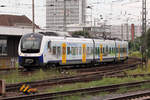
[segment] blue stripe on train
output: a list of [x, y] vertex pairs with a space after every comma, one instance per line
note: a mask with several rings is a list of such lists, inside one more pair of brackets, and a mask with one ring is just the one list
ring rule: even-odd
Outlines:
[[43, 56], [42, 54], [39, 58], [39, 62], [42, 63], [43, 63]]
[[[55, 63], [63, 61], [61, 60], [51, 60], [53, 61], [48, 61], [48, 63]], [[73, 61], [81, 61], [82, 63], [82, 59], [74, 59], [72, 60], [66, 60], [66, 62]], [[112, 60], [116, 58], [114, 57], [112, 58], [103, 58], [103, 61], [108, 60]], [[87, 60], [91, 60], [92, 61], [94, 59], [85, 59]], [[125, 57], [119, 57], [123, 59]], [[100, 60], [98, 59], [100, 58], [96, 59], [94, 60]]]
[[42, 55], [38, 57], [29, 57], [25, 56], [19, 56], [19, 63], [23, 62], [22, 61], [22, 59], [23, 57], [26, 58], [38, 58], [40, 63], [43, 63], [43, 55]]
[[23, 62], [22, 61], [22, 57], [20, 55], [19, 57], [19, 63]]

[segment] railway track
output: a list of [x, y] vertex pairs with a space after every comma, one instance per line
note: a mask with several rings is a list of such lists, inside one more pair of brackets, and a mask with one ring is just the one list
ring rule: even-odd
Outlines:
[[[82, 95], [85, 94], [97, 93], [102, 92], [113, 92], [121, 88], [128, 88], [139, 87], [143, 85], [144, 84], [150, 84], [150, 80], [148, 81], [142, 81], [138, 82], [126, 83], [111, 85], [98, 87], [89, 88], [85, 88], [73, 90], [60, 92], [50, 93], [44, 93], [32, 95], [17, 96], [15, 97], [4, 98], [1, 100], [32, 100], [30, 99], [35, 100], [33, 99], [40, 100], [46, 100], [60, 98], [67, 96], [77, 95], [78, 94]], [[112, 98], [109, 100], [124, 100], [120, 97], [121, 99]], [[150, 92], [148, 93], [144, 93], [146, 94], [150, 94]]]
[[104, 76], [107, 77], [114, 77], [113, 75], [115, 74], [120, 75], [120, 73], [126, 71], [124, 70], [134, 69], [138, 66], [136, 65], [142, 64], [138, 62], [139, 63], [135, 63], [131, 65], [126, 64], [123, 66], [117, 67], [113, 69], [109, 70], [111, 69], [108, 70], [107, 68], [107, 70], [99, 71], [88, 73], [86, 73], [79, 75], [68, 77], [57, 78], [45, 80], [39, 81], [30, 82], [26, 82], [15, 84], [8, 84], [6, 87], [6, 91], [15, 91], [19, 89], [23, 84], [30, 84], [30, 86], [35, 87], [48, 85], [53, 86], [51, 85], [62, 84], [71, 83], [80, 82], [84, 82], [98, 80], [102, 79]]
[[[86, 65], [83, 67], [78, 67], [68, 66], [70, 67], [66, 66], [60, 68], [62, 71], [62, 69], [67, 70], [74, 69], [72, 70], [77, 70], [79, 72], [89, 72], [99, 70], [97, 69], [103, 70], [107, 69], [107, 68], [115, 66], [115, 68], [116, 66], [117, 68], [116, 63], [105, 63], [101, 64], [100, 65], [98, 64], [94, 66], [88, 66], [90, 65], [86, 66]], [[134, 58], [130, 57], [130, 59], [129, 57], [127, 61], [124, 61], [124, 64], [132, 64], [132, 63], [137, 61], [141, 62], [141, 59], [139, 58]], [[121, 66], [123, 62], [118, 62], [117, 65], [120, 66]]]
[[17, 68], [13, 67], [15, 68], [0, 68], [0, 72], [7, 71], [18, 70], [22, 71], [24, 68], [21, 67]]
[[[34, 88], [34, 87], [47, 86], [45, 85], [50, 86], [58, 84], [62, 84], [80, 82], [84, 82], [98, 80], [102, 79], [104, 76], [107, 77], [125, 77], [127, 76], [120, 75], [120, 73], [126, 71], [124, 70], [135, 69], [137, 66], [138, 65], [142, 63], [138, 61], [140, 60], [133, 60], [135, 59], [131, 60], [124, 64], [120, 64], [113, 66], [110, 65], [110, 66], [101, 67], [101, 70], [100, 67], [94, 69], [95, 68], [92, 68], [92, 72], [88, 71], [91, 68], [86, 69], [85, 73], [84, 73], [83, 69], [79, 70], [80, 72], [81, 70], [81, 75], [74, 76], [70, 77], [66, 77], [51, 79], [39, 81], [31, 82], [26, 82], [15, 84], [8, 84], [6, 87], [6, 91], [9, 92], [16, 92], [17, 89], [17, 92], [19, 88], [24, 84], [30, 84], [30, 86]], [[145, 75], [141, 75], [139, 76], [144, 76]], [[134, 76], [132, 77], [136, 77], [136, 75]], [[93, 71], [93, 70], [95, 70], [97, 71]], [[83, 71], [83, 75], [82, 72], [82, 70]], [[19, 94], [22, 95], [24, 94]], [[134, 61], [134, 65], [133, 63]], [[140, 75], [137, 75], [138, 76]]]
[[[118, 61], [117, 65], [112, 63], [107, 64], [109, 63], [98, 65], [100, 64], [98, 64], [94, 66], [91, 66], [87, 65], [89, 66], [84, 65], [84, 67], [79, 67], [69, 66], [71, 67], [65, 66], [60, 66], [62, 67], [57, 66], [57, 68], [63, 71], [64, 70], [77, 70], [77, 72], [82, 73], [86, 72], [90, 72], [100, 70], [105, 70], [110, 68], [117, 67], [122, 65], [122, 62], [119, 63]], [[23, 72], [21, 71], [26, 72], [26, 70], [24, 68], [20, 67], [18, 68], [0, 68], [0, 72], [1, 74], [4, 74], [2, 73], [1, 72], [6, 72], [9, 71], [7, 72], [14, 70], [18, 70], [19, 72]], [[125, 62], [126, 64], [130, 64], [134, 62], [135, 61], [141, 61], [141, 59], [139, 58], [130, 58], [126, 61]], [[37, 70], [35, 69], [31, 69], [31, 71]], [[30, 73], [30, 70], [29, 71]]]
[[136, 100], [150, 100], [150, 90], [146, 90], [148, 91], [143, 91], [136, 93], [126, 94], [124, 95], [111, 98], [108, 98], [108, 100], [131, 100], [129, 99]]

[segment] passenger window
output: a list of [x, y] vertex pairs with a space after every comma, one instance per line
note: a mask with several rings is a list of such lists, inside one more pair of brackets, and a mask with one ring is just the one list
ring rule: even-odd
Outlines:
[[99, 47], [97, 47], [98, 55], [100, 54], [100, 50]]
[[57, 57], [60, 57], [61, 53], [61, 48], [59, 47], [57, 47]]
[[73, 56], [73, 47], [71, 47], [71, 53]]
[[79, 53], [81, 56], [82, 53], [81, 46], [79, 49]]
[[74, 47], [74, 55], [77, 55], [77, 47]]
[[120, 48], [120, 53], [122, 53], [122, 48]]
[[74, 47], [73, 50], [73, 55], [76, 55], [76, 47]]
[[103, 46], [103, 53], [105, 53], [105, 48]]
[[116, 51], [114, 47], [113, 49], [113, 53], [117, 52]]
[[116, 47], [116, 52], [119, 53], [119, 49], [117, 48]]
[[95, 49], [95, 53], [97, 56], [97, 46]]
[[111, 55], [111, 47], [109, 47], [109, 52]]
[[53, 46], [53, 55], [56, 55], [56, 48], [57, 47]]
[[112, 46], [112, 53], [114, 53], [114, 48]]
[[71, 47], [71, 54], [74, 55], [76, 54], [76, 48], [75, 47]]
[[51, 52], [51, 41], [49, 41], [48, 44], [48, 51]]
[[76, 47], [76, 55], [78, 55], [78, 47]]
[[87, 52], [86, 52], [88, 56], [89, 54], [89, 47], [87, 47]]
[[108, 46], [106, 46], [106, 53], [108, 53]]
[[67, 53], [69, 56], [70, 52], [71, 54], [70, 47], [67, 47]]

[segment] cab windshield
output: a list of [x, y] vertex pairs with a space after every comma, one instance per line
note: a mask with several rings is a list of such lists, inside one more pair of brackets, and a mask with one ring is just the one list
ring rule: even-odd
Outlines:
[[41, 45], [41, 40], [43, 39], [39, 36], [35, 35], [31, 35], [23, 37], [22, 41], [21, 42], [21, 51], [24, 53], [39, 53]]

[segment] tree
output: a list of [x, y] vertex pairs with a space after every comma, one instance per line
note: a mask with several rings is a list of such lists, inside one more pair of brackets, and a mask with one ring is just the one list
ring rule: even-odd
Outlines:
[[86, 38], [91, 38], [91, 37], [89, 33], [90, 32], [84, 31], [76, 31], [72, 33], [72, 37], [78, 37], [82, 36]]
[[150, 51], [149, 53], [150, 47], [150, 28], [149, 28], [146, 35], [147, 35], [147, 43], [148, 53], [148, 57], [150, 57]]
[[129, 41], [129, 50], [134, 51], [140, 51], [141, 43], [141, 37], [137, 37], [134, 41], [130, 40], [132, 41]]

